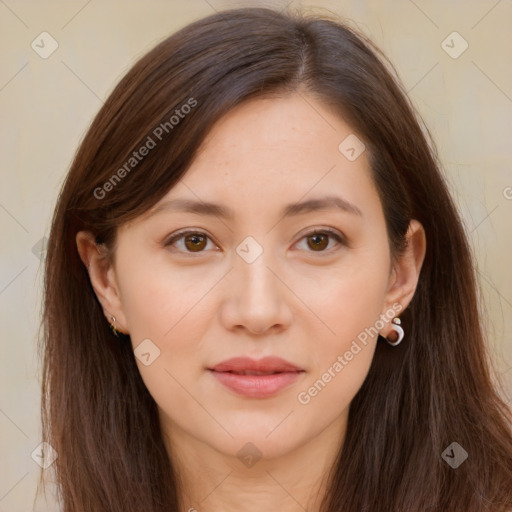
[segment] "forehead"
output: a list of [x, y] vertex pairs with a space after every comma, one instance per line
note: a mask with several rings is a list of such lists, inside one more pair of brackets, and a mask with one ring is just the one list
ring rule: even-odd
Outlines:
[[[308, 161], [313, 155], [319, 163], [332, 157], [332, 152], [337, 153], [340, 142], [353, 132], [352, 128], [342, 119], [334, 114], [332, 110], [306, 94], [300, 93], [278, 98], [258, 98], [247, 101], [236, 107], [223, 116], [213, 127], [200, 148], [200, 154], [206, 153], [209, 158], [221, 159], [239, 157], [243, 158], [245, 151], [249, 152], [258, 162], [278, 158], [284, 160], [301, 162], [305, 157]], [[324, 154], [318, 151], [320, 141]], [[325, 150], [329, 150], [324, 156]]]
[[311, 97], [301, 94], [294, 94], [281, 98], [253, 99], [238, 106], [218, 121], [205, 139], [193, 163], [182, 180], [194, 190], [211, 191], [235, 195], [241, 195], [249, 192], [258, 193], [285, 193], [288, 198], [296, 201], [309, 191], [316, 193], [341, 192], [340, 188], [352, 188], [366, 184], [371, 187], [369, 168], [364, 152], [354, 160], [350, 161], [340, 149], [342, 142], [355, 136], [351, 127], [330, 109]]

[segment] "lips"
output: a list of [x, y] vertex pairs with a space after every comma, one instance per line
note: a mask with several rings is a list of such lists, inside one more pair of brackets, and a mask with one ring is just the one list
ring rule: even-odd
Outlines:
[[218, 372], [229, 372], [244, 375], [268, 375], [276, 373], [293, 372], [299, 372], [303, 371], [301, 368], [283, 359], [277, 357], [269, 356], [259, 360], [254, 360], [247, 357], [239, 357], [230, 359], [222, 362], [209, 369]]
[[276, 357], [267, 357], [260, 360], [255, 360], [245, 357], [240, 357], [227, 360], [208, 369], [218, 382], [231, 391], [239, 395], [250, 398], [266, 398], [274, 395], [295, 383], [305, 371], [292, 363]]

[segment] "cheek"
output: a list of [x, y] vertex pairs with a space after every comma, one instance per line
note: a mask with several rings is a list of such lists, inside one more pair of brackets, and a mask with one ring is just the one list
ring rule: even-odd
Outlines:
[[216, 279], [210, 270], [209, 275], [198, 267], [181, 269], [172, 265], [162, 256], [152, 259], [148, 257], [144, 266], [135, 264], [136, 258], [118, 262], [118, 269], [123, 310], [128, 321], [133, 342], [149, 337], [164, 341], [170, 338], [187, 324], [190, 329], [190, 319], [205, 314], [205, 298]]
[[309, 377], [300, 388], [297, 401], [304, 406], [309, 405], [323, 415], [325, 420], [333, 419], [348, 406], [361, 387], [369, 371], [376, 347], [379, 328], [378, 323], [382, 310], [383, 288], [379, 286], [371, 286], [352, 275], [323, 298], [315, 301], [315, 307], [320, 313], [321, 320], [330, 328], [322, 329], [324, 333], [316, 338], [315, 346], [310, 346], [310, 352], [314, 361]]
[[212, 321], [211, 315], [215, 310], [209, 302], [208, 292], [212, 286], [221, 276], [215, 277], [210, 271], [209, 276], [190, 268], [184, 271], [177, 270], [164, 261], [155, 260], [144, 266], [136, 265], [132, 259], [118, 262], [123, 310], [129, 323], [132, 344], [137, 354], [137, 348], [144, 342], [150, 348], [143, 353], [150, 352], [149, 365], [144, 364], [144, 358], [136, 360], [141, 375], [148, 390], [158, 404], [164, 408], [172, 409], [178, 406], [183, 413], [191, 407], [190, 400], [180, 384], [190, 388], [190, 382], [198, 378], [203, 371], [201, 355], [204, 336], [204, 326]]
[[315, 354], [315, 362], [308, 380], [302, 388], [305, 398], [298, 403], [306, 404], [315, 402], [316, 406], [329, 408], [335, 403], [335, 411], [347, 406], [363, 384], [370, 367], [376, 346], [378, 333], [382, 327], [380, 319], [386, 291], [387, 280], [386, 261], [372, 265], [370, 261], [366, 266], [359, 263], [334, 275], [313, 293], [309, 292], [307, 303], [313, 304], [321, 322], [320, 326], [322, 334], [316, 337], [317, 342], [315, 347], [310, 347], [311, 354]]
[[[312, 310], [320, 321], [322, 331], [318, 334], [327, 341], [326, 349], [330, 352], [344, 349], [347, 342], [353, 339], [366, 329], [375, 325], [381, 314], [386, 295], [388, 280], [386, 261], [375, 262], [376, 258], [365, 262], [353, 257], [344, 262], [343, 266], [328, 272], [324, 269], [306, 281], [296, 280], [301, 285], [294, 290]], [[316, 283], [314, 287], [310, 286], [312, 282]]]
[[322, 423], [328, 424], [341, 414], [348, 411], [350, 404], [362, 385], [368, 373], [375, 350], [376, 340], [369, 341], [365, 344], [356, 341], [346, 344], [343, 351], [335, 351], [327, 358], [320, 372], [312, 375], [310, 380], [304, 383], [297, 395], [297, 399], [303, 413], [310, 417], [322, 418]]

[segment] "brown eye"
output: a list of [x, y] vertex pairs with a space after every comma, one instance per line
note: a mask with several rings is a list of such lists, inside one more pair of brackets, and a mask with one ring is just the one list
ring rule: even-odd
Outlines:
[[308, 246], [315, 251], [319, 250], [321, 251], [327, 247], [329, 242], [329, 236], [325, 234], [314, 234], [308, 236]]
[[[336, 231], [325, 228], [321, 230], [316, 230], [305, 234], [301, 240], [301, 243], [304, 239], [306, 242], [304, 246], [300, 248], [308, 252], [322, 253], [329, 254], [337, 250], [342, 246], [346, 246], [347, 244], [343, 235], [340, 234]], [[335, 247], [327, 247], [331, 241], [334, 241]], [[336, 247], [337, 243], [338, 247]]]
[[202, 235], [198, 234], [193, 234], [185, 236], [185, 246], [192, 252], [197, 252], [203, 250], [206, 245], [206, 237]]
[[205, 233], [189, 230], [174, 235], [169, 241], [164, 244], [166, 246], [171, 246], [178, 250], [178, 252], [189, 253], [197, 253], [206, 252], [205, 250], [211, 240]]

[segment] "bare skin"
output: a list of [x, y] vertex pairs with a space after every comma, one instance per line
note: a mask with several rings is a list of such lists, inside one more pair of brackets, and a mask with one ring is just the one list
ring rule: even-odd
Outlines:
[[[77, 234], [77, 246], [109, 323], [113, 314], [119, 331], [130, 334], [134, 349], [147, 338], [161, 353], [148, 367], [136, 359], [142, 378], [158, 405], [168, 453], [182, 480], [181, 493], [183, 511], [289, 511], [318, 510], [325, 488], [325, 477], [345, 439], [349, 405], [366, 378], [375, 350], [378, 336], [372, 335], [341, 371], [333, 372], [333, 364], [352, 347], [359, 334], [386, 317], [379, 331], [383, 337], [390, 336], [393, 307], [406, 308], [414, 294], [425, 252], [425, 235], [421, 224], [413, 219], [408, 230], [409, 246], [400, 261], [392, 265], [382, 208], [364, 152], [351, 162], [337, 148], [353, 129], [311, 96], [294, 94], [282, 99], [254, 99], [232, 110], [213, 128], [188, 173], [156, 206], [176, 197], [218, 203], [235, 211], [232, 219], [164, 209], [146, 214], [120, 228], [115, 255], [109, 259], [86, 231]], [[221, 385], [207, 368], [234, 356], [248, 356], [255, 359], [270, 355], [281, 357], [305, 370], [293, 385], [268, 398], [247, 398]], [[361, 214], [330, 207], [284, 218], [280, 213], [286, 204], [335, 195], [356, 206]], [[331, 367], [331, 378], [322, 390], [303, 404], [297, 397], [309, 389]], [[205, 238], [183, 237], [166, 246], [169, 235], [187, 227]], [[241, 247], [253, 253], [259, 247], [264, 251], [249, 264], [236, 249]], [[342, 237], [342, 243], [322, 230], [329, 227]]]

